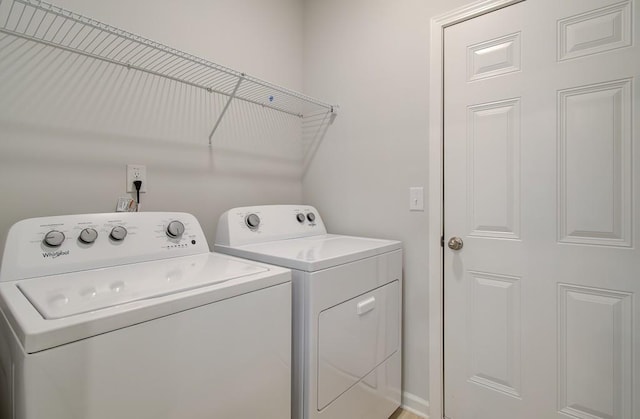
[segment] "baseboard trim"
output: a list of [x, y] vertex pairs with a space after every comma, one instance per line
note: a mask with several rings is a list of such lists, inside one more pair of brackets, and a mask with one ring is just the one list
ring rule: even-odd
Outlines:
[[407, 411], [422, 418], [429, 419], [428, 413], [429, 411], [429, 402], [411, 393], [404, 391], [402, 399], [402, 408]]

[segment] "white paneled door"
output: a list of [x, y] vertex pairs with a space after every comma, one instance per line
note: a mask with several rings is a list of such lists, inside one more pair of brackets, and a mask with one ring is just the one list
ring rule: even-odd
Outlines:
[[528, 0], [445, 29], [444, 85], [445, 269], [445, 415], [452, 419], [640, 419], [640, 413], [640, 206], [640, 46], [640, 4], [631, 0]]

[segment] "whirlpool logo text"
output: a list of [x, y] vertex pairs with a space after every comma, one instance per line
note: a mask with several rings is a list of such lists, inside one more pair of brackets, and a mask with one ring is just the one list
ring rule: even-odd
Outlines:
[[49, 258], [54, 259], [60, 256], [64, 256], [69, 255], [70, 251], [68, 250], [64, 251], [62, 251], [50, 252], [42, 253], [43, 258]]

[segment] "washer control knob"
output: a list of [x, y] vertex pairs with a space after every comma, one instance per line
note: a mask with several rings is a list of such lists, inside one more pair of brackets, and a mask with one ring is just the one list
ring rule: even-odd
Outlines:
[[257, 229], [259, 227], [260, 223], [260, 219], [258, 215], [254, 213], [251, 213], [245, 217], [245, 222], [248, 227], [253, 230]]
[[95, 229], [91, 228], [86, 228], [81, 231], [81, 232], [79, 236], [79, 240], [85, 244], [89, 244], [94, 243], [98, 236], [98, 232]]
[[118, 241], [122, 241], [126, 237], [128, 232], [126, 228], [122, 226], [115, 226], [111, 231], [110, 236], [113, 240]]
[[303, 223], [305, 220], [306, 219], [304, 214], [302, 213], [298, 213], [296, 217], [296, 218], [299, 223]]
[[306, 216], [309, 222], [314, 222], [316, 217], [314, 216], [316, 215], [312, 212], [307, 213], [307, 216]]
[[184, 224], [179, 221], [175, 220], [170, 222], [167, 226], [166, 231], [167, 236], [171, 238], [177, 238], [181, 237], [185, 230]]
[[65, 240], [65, 236], [63, 232], [55, 230], [51, 230], [44, 236], [44, 240], [43, 241], [45, 245], [52, 247], [57, 247], [61, 245], [64, 241]]

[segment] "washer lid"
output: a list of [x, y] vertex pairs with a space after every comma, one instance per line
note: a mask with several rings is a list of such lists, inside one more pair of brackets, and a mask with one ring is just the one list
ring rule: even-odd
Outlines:
[[[33, 353], [159, 318], [180, 313], [206, 305], [229, 300], [274, 286], [291, 283], [291, 270], [270, 266], [215, 253], [202, 254], [85, 271], [23, 280], [0, 282], [0, 309], [25, 353]], [[94, 295], [81, 293], [92, 286], [97, 291]], [[59, 294], [66, 296], [68, 301], [54, 299]], [[122, 282], [118, 291], [117, 281]]]
[[370, 257], [396, 250], [401, 249], [402, 243], [398, 241], [366, 238], [340, 235], [327, 234], [300, 238], [267, 242], [232, 247], [215, 245], [216, 251], [280, 266], [288, 268], [311, 272]]
[[45, 319], [58, 319], [121, 305], [135, 301], [152, 299], [223, 282], [236, 278], [268, 271], [266, 267], [227, 258], [214, 258], [207, 254], [120, 266], [109, 268], [49, 276], [23, 280], [18, 283], [18, 288]]

